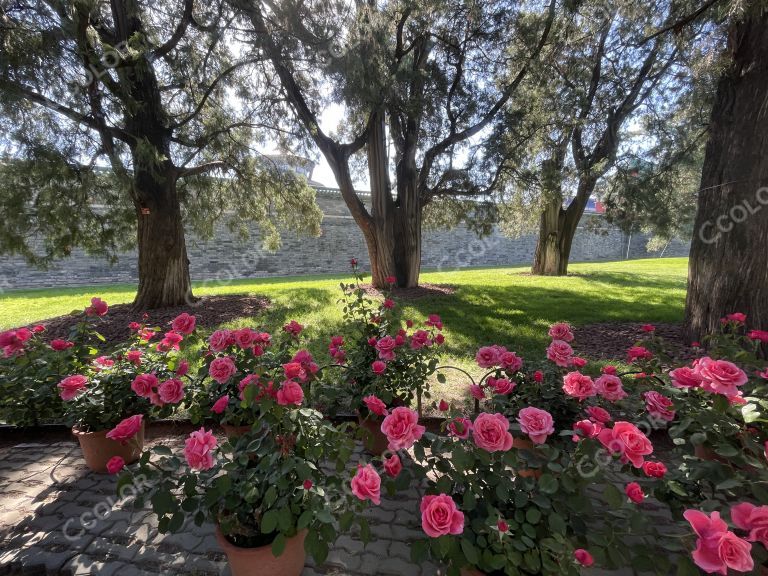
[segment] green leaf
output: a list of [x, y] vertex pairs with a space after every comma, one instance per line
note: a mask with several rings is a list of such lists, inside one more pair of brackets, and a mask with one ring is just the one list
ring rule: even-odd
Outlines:
[[529, 508], [526, 512], [526, 519], [530, 524], [535, 525], [541, 520], [542, 514], [538, 508]]
[[283, 533], [279, 533], [273, 542], [271, 548], [273, 556], [277, 557], [281, 556], [285, 548], [286, 544], [286, 539]]
[[542, 492], [546, 494], [553, 494], [557, 492], [559, 485], [557, 479], [553, 475], [549, 474], [543, 474], [539, 480], [539, 487]]
[[268, 510], [263, 516], [261, 522], [261, 532], [264, 534], [269, 534], [275, 531], [277, 527], [278, 521], [278, 512], [275, 510]]
[[152, 495], [150, 500], [154, 511], [159, 517], [165, 514], [171, 514], [175, 512], [177, 508], [176, 501], [170, 492], [164, 491], [159, 491]]
[[618, 509], [622, 507], [625, 501], [625, 496], [621, 492], [615, 485], [611, 484], [606, 484], [603, 489], [603, 497], [610, 507], [614, 509]]
[[468, 562], [472, 565], [477, 565], [479, 561], [479, 554], [474, 544], [465, 538], [462, 538], [460, 542], [462, 551], [464, 555]]

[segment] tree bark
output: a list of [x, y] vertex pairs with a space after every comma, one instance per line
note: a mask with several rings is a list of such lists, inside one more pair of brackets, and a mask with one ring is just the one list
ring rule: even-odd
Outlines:
[[734, 311], [747, 314], [749, 326], [760, 329], [768, 329], [768, 258], [765, 253], [768, 242], [768, 13], [754, 6], [744, 20], [732, 24], [729, 36], [729, 51], [733, 61], [719, 81], [710, 124], [710, 138], [706, 149], [690, 256], [688, 288], [685, 317], [686, 336], [692, 342], [719, 330], [721, 317]]

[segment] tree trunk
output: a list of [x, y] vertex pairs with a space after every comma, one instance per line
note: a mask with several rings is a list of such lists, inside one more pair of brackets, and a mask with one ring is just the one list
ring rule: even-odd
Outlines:
[[544, 275], [555, 276], [562, 275], [561, 266], [562, 261], [561, 248], [561, 236], [565, 212], [562, 208], [562, 198], [552, 198], [545, 206], [540, 218], [539, 237], [537, 243], [531, 272], [535, 275]]
[[176, 190], [176, 178], [172, 173], [166, 174], [164, 178], [140, 169], [136, 176], [136, 187], [141, 204], [137, 207], [138, 229], [139, 285], [134, 304], [135, 309], [149, 309], [190, 304], [193, 300], [181, 209]]
[[711, 119], [710, 137], [706, 150], [690, 256], [688, 289], [685, 317], [686, 336], [692, 341], [719, 330], [721, 316], [733, 312], [747, 313], [749, 326], [760, 329], [768, 329], [768, 260], [765, 249], [768, 244], [768, 14], [753, 6], [752, 11], [745, 19], [732, 25], [729, 36], [729, 47], [732, 63], [719, 82]]

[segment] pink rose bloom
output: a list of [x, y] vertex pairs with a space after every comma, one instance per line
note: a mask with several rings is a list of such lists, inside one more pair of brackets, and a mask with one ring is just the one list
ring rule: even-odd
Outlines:
[[396, 277], [390, 275], [385, 278], [385, 282], [389, 284], [395, 284], [396, 282]]
[[101, 356], [96, 358], [93, 362], [96, 367], [101, 368], [109, 368], [115, 365], [115, 361], [107, 356]]
[[443, 324], [441, 319], [439, 315], [435, 314], [429, 314], [427, 322], [426, 320], [425, 325], [436, 328], [439, 330], [443, 330]]
[[108, 473], [113, 475], [118, 473], [125, 467], [125, 462], [123, 458], [119, 456], [114, 456], [108, 460], [106, 466]]
[[228, 330], [217, 330], [211, 334], [208, 340], [210, 349], [215, 352], [220, 352], [229, 346], [233, 341], [232, 333]]
[[760, 542], [764, 547], [768, 548], [768, 506], [756, 506], [750, 503], [745, 502], [731, 507], [731, 518], [734, 525], [741, 529], [749, 532], [747, 540], [751, 542]]
[[547, 358], [558, 366], [563, 367], [567, 367], [570, 365], [573, 354], [573, 350], [569, 344], [562, 340], [553, 340], [547, 349]]
[[383, 463], [384, 470], [389, 476], [394, 478], [398, 476], [402, 469], [402, 464], [400, 459], [397, 454], [393, 454], [385, 459]]
[[593, 422], [589, 420], [582, 420], [573, 424], [573, 430], [581, 434], [575, 434], [571, 437], [573, 442], [578, 442], [585, 438], [596, 438], [605, 426], [601, 422]]
[[500, 359], [499, 351], [496, 346], [488, 346], [479, 348], [476, 354], [476, 361], [479, 367], [487, 369], [495, 367], [499, 363]]
[[134, 415], [123, 420], [114, 428], [107, 433], [106, 437], [118, 442], [125, 443], [136, 435], [140, 431], [143, 420], [143, 415]]
[[574, 338], [570, 325], [566, 323], [557, 323], [552, 325], [549, 329], [548, 334], [553, 340], [558, 340], [566, 342], [571, 342]]
[[51, 348], [55, 351], [62, 351], [70, 348], [74, 346], [73, 342], [60, 339], [53, 339], [50, 344]]
[[196, 317], [185, 312], [176, 317], [172, 322], [171, 325], [173, 331], [182, 334], [189, 335], [195, 330], [196, 322]]
[[499, 363], [502, 368], [510, 372], [517, 372], [521, 369], [523, 365], [523, 361], [516, 353], [508, 351], [501, 354], [499, 359]]
[[422, 528], [427, 535], [434, 538], [449, 534], [456, 535], [463, 533], [464, 527], [464, 514], [460, 511], [451, 497], [445, 494], [439, 495], [428, 495], [423, 497], [420, 505], [420, 509], [422, 521]]
[[236, 346], [242, 349], [250, 349], [255, 344], [258, 337], [258, 333], [248, 327], [232, 331], [232, 340]]
[[513, 438], [509, 430], [509, 422], [502, 414], [498, 413], [493, 414], [487, 413], [480, 413], [472, 424], [473, 438], [477, 446], [489, 452], [502, 451], [507, 451], [511, 449], [513, 444]]
[[746, 321], [747, 315], [743, 313], [738, 312], [732, 313], [726, 315], [725, 320], [739, 323], [743, 323]]
[[288, 333], [297, 338], [299, 334], [300, 334], [304, 327], [300, 324], [294, 320], [292, 320], [282, 328], [283, 330]]
[[429, 337], [429, 333], [423, 330], [417, 330], [411, 337], [410, 347], [415, 350], [430, 346], [432, 342], [431, 338]]
[[535, 444], [541, 444], [546, 442], [547, 436], [554, 433], [553, 418], [549, 412], [533, 407], [527, 407], [520, 410], [517, 419], [520, 424], [522, 432], [528, 435], [531, 441]]
[[768, 331], [758, 330], [752, 330], [746, 335], [750, 339], [759, 341], [763, 343], [768, 343]]
[[748, 379], [746, 373], [733, 363], [725, 360], [714, 360], [708, 357], [704, 357], [697, 360], [695, 367], [696, 372], [702, 383], [702, 388], [710, 392], [730, 396], [738, 396], [739, 394], [737, 387], [746, 383]]
[[638, 360], [649, 360], [653, 358], [653, 354], [648, 350], [644, 347], [640, 346], [632, 346], [627, 352], [628, 363], [632, 363]]
[[131, 384], [131, 388], [138, 396], [142, 397], [149, 398], [155, 387], [157, 387], [159, 382], [155, 374], [140, 374], [135, 377]]
[[219, 414], [223, 413], [226, 409], [228, 405], [229, 401], [229, 395], [223, 395], [214, 403], [211, 409], [213, 413]]
[[184, 396], [184, 386], [183, 382], [177, 379], [170, 379], [161, 383], [158, 388], [158, 394], [162, 402], [174, 404], [180, 403]]
[[701, 385], [701, 379], [696, 371], [692, 368], [686, 366], [675, 369], [669, 372], [672, 384], [676, 387], [681, 388], [693, 388]]
[[209, 375], [216, 381], [221, 384], [223, 384], [230, 380], [233, 375], [238, 371], [232, 359], [228, 357], [219, 357], [212, 361], [209, 367]]
[[544, 379], [544, 373], [538, 370], [534, 372], [533, 376], [533, 380], [537, 383], [542, 383]]
[[671, 399], [655, 391], [648, 391], [643, 394], [646, 402], [646, 409], [650, 415], [657, 419], [669, 422], [675, 419], [675, 411], [669, 409], [673, 404]]
[[108, 312], [108, 307], [107, 303], [98, 297], [91, 298], [91, 306], [86, 308], [85, 311], [86, 315], [91, 316], [105, 316]]
[[308, 350], [299, 350], [294, 355], [290, 361], [294, 363], [299, 363], [305, 371], [309, 374], [315, 374], [319, 370], [319, 366], [315, 363], [311, 354]]
[[190, 468], [198, 470], [207, 470], [213, 467], [214, 463], [213, 452], [217, 445], [217, 440], [211, 431], [206, 431], [203, 426], [201, 429], [190, 434], [185, 443], [184, 454]]
[[601, 370], [602, 374], [616, 375], [617, 373], [617, 369], [615, 366], [611, 365], [605, 365]]
[[28, 334], [31, 338], [31, 332], [25, 329], [19, 329], [17, 330], [11, 330], [0, 333], [0, 348], [2, 348], [6, 358], [22, 352], [24, 348], [25, 336]]
[[371, 365], [372, 371], [376, 374], [381, 374], [385, 372], [386, 368], [386, 363], [382, 361], [378, 360], [375, 360]]
[[485, 399], [485, 393], [479, 385], [471, 384], [469, 387], [471, 396], [476, 399], [481, 400]]
[[582, 368], [587, 365], [587, 360], [583, 358], [575, 356], [571, 359], [571, 363], [574, 367], [578, 368]]
[[184, 376], [188, 373], [189, 369], [189, 364], [186, 360], [182, 360], [179, 364], [175, 372], [177, 376], [182, 377]]
[[451, 435], [463, 439], [467, 439], [472, 428], [472, 422], [468, 418], [462, 417], [457, 417], [448, 424], [447, 427]]
[[634, 467], [638, 468], [642, 467], [644, 460], [644, 456], [653, 453], [653, 446], [646, 436], [635, 425], [628, 422], [620, 421], [615, 423], [613, 428], [605, 428], [599, 433], [598, 438], [605, 448], [614, 453], [620, 453], [624, 462], [630, 461]]
[[392, 451], [411, 448], [415, 442], [421, 438], [425, 431], [425, 427], [418, 424], [418, 413], [406, 407], [396, 407], [384, 419], [381, 426], [381, 431], [387, 436], [388, 442], [388, 449]]
[[390, 361], [394, 359], [395, 355], [394, 351], [397, 345], [395, 339], [390, 336], [386, 336], [376, 341], [375, 347], [381, 360]]
[[659, 462], [645, 461], [642, 467], [643, 471], [648, 477], [655, 478], [663, 478], [667, 471], [667, 467], [663, 463]]
[[627, 397], [627, 393], [624, 391], [621, 379], [617, 376], [610, 374], [603, 374], [595, 380], [595, 387], [598, 394], [610, 402], [615, 402]]
[[597, 392], [595, 384], [589, 376], [584, 375], [577, 371], [570, 372], [564, 376], [564, 380], [563, 391], [568, 395], [577, 398], [580, 402], [589, 397], [595, 396]]
[[305, 490], [309, 490], [313, 487], [313, 483], [311, 479], [305, 479], [303, 483], [303, 487]]
[[450, 406], [448, 402], [447, 402], [443, 399], [441, 399], [438, 405], [438, 409], [442, 412], [444, 412], [448, 410]]
[[596, 406], [591, 406], [586, 409], [586, 412], [591, 420], [597, 422], [604, 424], [609, 423], [612, 419], [610, 413], [606, 410], [600, 407]]
[[655, 331], [655, 326], [654, 326], [650, 324], [645, 324], [641, 326], [641, 330], [647, 333], [651, 333]]
[[127, 361], [132, 363], [137, 366], [141, 364], [142, 352], [141, 350], [130, 350], [126, 353], [125, 357]]
[[65, 378], [59, 382], [57, 386], [60, 391], [60, 396], [62, 400], [67, 401], [72, 400], [85, 390], [88, 380], [86, 376], [80, 375], [73, 375]]
[[691, 525], [698, 537], [696, 550], [692, 553], [693, 559], [697, 566], [708, 573], [719, 573], [726, 576], [729, 569], [741, 572], [749, 572], [755, 567], [751, 554], [751, 545], [728, 530], [728, 526], [721, 518], [717, 511], [712, 512], [710, 517], [700, 511], [689, 509], [684, 512], [684, 517]]
[[640, 485], [635, 482], [631, 482], [625, 487], [625, 492], [629, 499], [634, 503], [638, 504], [643, 502], [645, 495]]
[[574, 558], [576, 562], [585, 567], [591, 567], [594, 563], [594, 559], [592, 555], [588, 551], [584, 549], [576, 549], [574, 552]]
[[516, 386], [516, 382], [510, 380], [506, 378], [488, 378], [488, 382], [489, 386], [493, 389], [495, 394], [504, 395], [508, 394], [512, 392]]
[[363, 501], [370, 500], [376, 505], [380, 505], [380, 488], [381, 480], [379, 475], [370, 463], [365, 466], [359, 465], [356, 475], [351, 479], [351, 489], [353, 494], [359, 499]]
[[303, 402], [304, 394], [302, 387], [297, 383], [288, 379], [281, 386], [277, 393], [276, 399], [278, 404], [283, 406], [292, 405], [300, 406]]
[[388, 412], [387, 411], [386, 406], [383, 401], [374, 395], [370, 395], [363, 398], [363, 401], [370, 412], [377, 415], [382, 416], [386, 416]]
[[296, 362], [290, 362], [282, 365], [286, 379], [292, 379], [297, 378], [302, 381], [306, 380], [307, 376], [306, 372], [300, 363]]

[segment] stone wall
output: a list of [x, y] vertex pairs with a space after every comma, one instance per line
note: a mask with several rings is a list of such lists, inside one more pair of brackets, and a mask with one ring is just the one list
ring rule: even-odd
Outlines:
[[[343, 272], [347, 271], [350, 258], [356, 257], [365, 268], [368, 264], [367, 251], [361, 234], [339, 196], [333, 193], [319, 192], [318, 201], [325, 215], [320, 238], [303, 237], [295, 233], [285, 233], [282, 247], [276, 254], [263, 251], [256, 236], [244, 244], [231, 235], [223, 224], [218, 226], [214, 238], [209, 241], [202, 241], [190, 234], [187, 239], [193, 280], [227, 280], [238, 278]], [[525, 265], [531, 262], [536, 240], [533, 234], [510, 239], [498, 233], [480, 239], [462, 226], [454, 230], [425, 232], [423, 244], [423, 268], [444, 270], [482, 266]], [[137, 262], [135, 254], [123, 254], [114, 266], [75, 250], [72, 255], [45, 271], [28, 267], [20, 257], [0, 256], [0, 289], [81, 285], [117, 282], [135, 282], [137, 278]], [[627, 257], [628, 239], [619, 229], [603, 227], [601, 216], [585, 215], [574, 242], [571, 261], [621, 260]], [[629, 258], [659, 256], [646, 250], [647, 237], [633, 236], [629, 245]], [[664, 256], [687, 256], [689, 245], [680, 241], [669, 244]]]

